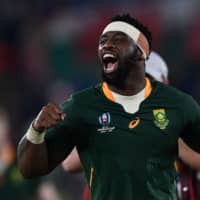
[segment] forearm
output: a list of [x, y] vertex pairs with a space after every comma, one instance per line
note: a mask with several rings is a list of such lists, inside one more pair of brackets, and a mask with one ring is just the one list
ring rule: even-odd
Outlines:
[[74, 149], [72, 151], [68, 156], [62, 163], [62, 165], [65, 171], [69, 172], [70, 173], [76, 173], [83, 172], [83, 168], [78, 154], [76, 147], [74, 147]]
[[48, 155], [45, 142], [44, 142], [40, 144], [34, 144], [30, 142], [25, 138], [27, 137], [23, 137], [18, 146], [18, 165], [20, 170], [22, 174], [25, 178], [30, 178], [39, 176], [47, 174], [50, 171], [48, 165]]
[[185, 143], [184, 142], [182, 139], [179, 139], [179, 157], [184, 163], [190, 167], [195, 170], [200, 170], [200, 153], [197, 152], [193, 150]]
[[181, 160], [187, 165], [194, 170], [200, 170], [200, 154], [194, 154], [193, 153], [189, 154], [186, 158], [186, 155], [185, 157], [181, 157]]
[[49, 103], [42, 108], [40, 112], [27, 131], [25, 135], [20, 142], [18, 146], [18, 163], [20, 170], [25, 178], [30, 178], [48, 174], [52, 170], [60, 164], [69, 153], [72, 149], [74, 145], [73, 140], [71, 135], [68, 136], [66, 127], [64, 126], [66, 125], [64, 121], [65, 117], [65, 113], [63, 113], [59, 106]]

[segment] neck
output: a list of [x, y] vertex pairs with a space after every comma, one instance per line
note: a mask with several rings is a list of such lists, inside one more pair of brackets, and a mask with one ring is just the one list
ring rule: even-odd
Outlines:
[[134, 79], [129, 79], [123, 82], [125, 83], [121, 84], [118, 84], [121, 86], [110, 84], [108, 84], [109, 89], [114, 92], [122, 95], [129, 96], [134, 95], [141, 91], [141, 90], [145, 88], [145, 77], [138, 77]]

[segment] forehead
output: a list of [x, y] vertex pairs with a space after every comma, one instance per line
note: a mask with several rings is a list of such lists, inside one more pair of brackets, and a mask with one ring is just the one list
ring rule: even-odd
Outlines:
[[130, 36], [123, 32], [119, 31], [110, 31], [106, 32], [100, 36], [99, 42], [102, 42], [100, 41], [105, 39], [106, 40], [112, 38], [120, 37], [120, 39], [134, 45], [135, 46], [137, 46], [135, 42]]
[[107, 32], [103, 34], [100, 36], [101, 38], [104, 37], [119, 36], [128, 37], [129, 39], [129, 37], [126, 33], [118, 31], [111, 31]]

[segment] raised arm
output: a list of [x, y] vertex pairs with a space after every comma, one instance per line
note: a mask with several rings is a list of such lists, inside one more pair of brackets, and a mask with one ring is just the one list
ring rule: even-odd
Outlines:
[[57, 124], [64, 121], [65, 115], [58, 105], [50, 103], [43, 107], [38, 115], [31, 125], [24, 137], [21, 140], [18, 145], [18, 165], [20, 170], [22, 174], [25, 178], [32, 178], [32, 177], [44, 175], [48, 173], [60, 163], [66, 156], [66, 152], [59, 151], [59, 153], [53, 153], [45, 140], [45, 134], [48, 129], [53, 127]]

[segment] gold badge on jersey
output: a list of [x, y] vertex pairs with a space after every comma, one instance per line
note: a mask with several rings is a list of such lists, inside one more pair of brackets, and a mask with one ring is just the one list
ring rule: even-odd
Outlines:
[[165, 109], [155, 109], [153, 110], [154, 120], [155, 118], [154, 123], [155, 125], [162, 130], [166, 129], [167, 125], [168, 127], [169, 121], [167, 118], [166, 114]]
[[140, 118], [139, 117], [135, 117], [137, 118], [135, 119], [130, 122], [128, 127], [130, 128], [128, 129], [132, 129], [136, 127], [136, 125], [137, 127], [140, 122]]

